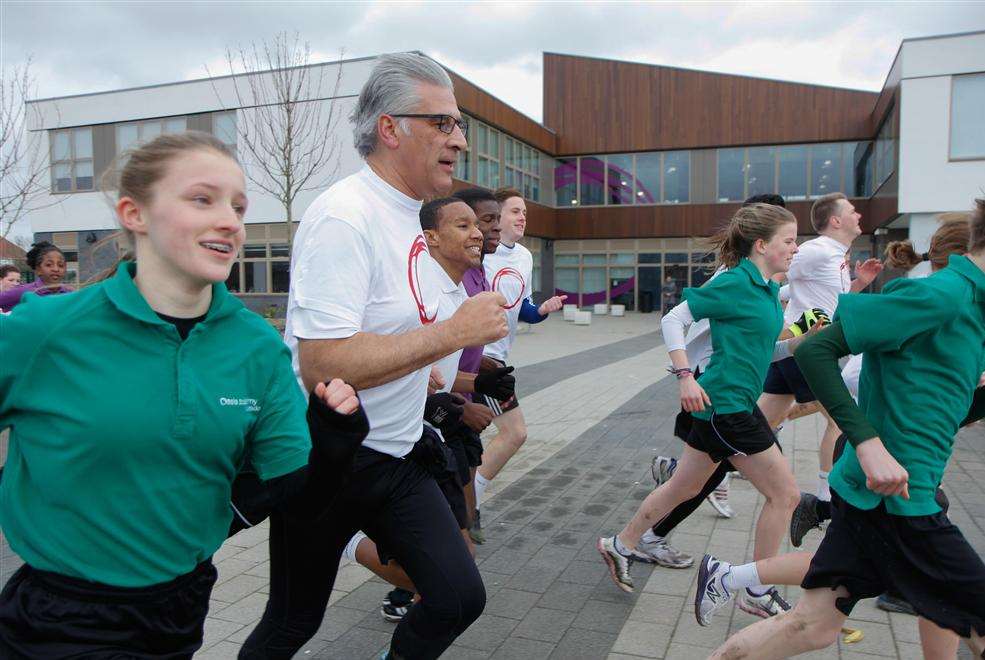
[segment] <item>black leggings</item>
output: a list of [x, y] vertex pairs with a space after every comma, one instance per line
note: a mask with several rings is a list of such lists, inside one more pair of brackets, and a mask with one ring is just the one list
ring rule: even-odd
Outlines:
[[315, 633], [322, 622], [345, 545], [357, 529], [363, 531], [403, 567], [422, 597], [397, 626], [390, 647], [397, 657], [416, 660], [438, 658], [480, 615], [485, 605], [485, 591], [481, 578], [448, 505], [433, 478], [417, 462], [398, 459], [364, 447], [358, 451], [349, 481], [328, 509], [318, 518], [276, 510], [271, 516], [270, 549], [270, 595], [264, 615], [241, 649], [240, 658], [291, 658]]
[[718, 465], [716, 469], [706, 482], [699, 494], [680, 504], [654, 526], [652, 530], [656, 536], [665, 537], [681, 522], [697, 509], [709, 494], [716, 489], [729, 471], [733, 472], [734, 468], [728, 460], [723, 460]]

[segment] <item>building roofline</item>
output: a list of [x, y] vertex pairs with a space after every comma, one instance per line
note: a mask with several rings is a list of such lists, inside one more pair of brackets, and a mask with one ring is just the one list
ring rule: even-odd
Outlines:
[[[88, 92], [76, 94], [27, 100], [26, 103], [35, 103], [96, 96], [124, 92], [136, 91], [159, 88], [202, 82], [210, 80], [219, 80], [247, 75], [247, 71], [243, 73], [228, 74], [217, 76], [209, 76], [180, 81], [176, 81], [92, 92]], [[344, 64], [375, 59], [379, 58], [383, 53], [374, 55], [361, 57], [310, 63], [304, 66], [318, 66]], [[259, 74], [268, 73], [277, 69], [266, 69], [261, 71], [249, 72]], [[418, 51], [406, 51], [410, 52], [420, 52]], [[299, 67], [287, 67], [291, 68], [301, 68]]]
[[694, 73], [699, 73], [772, 82], [799, 85], [855, 92], [874, 94], [879, 94], [879, 91], [864, 89], [844, 87], [792, 80], [787, 80], [742, 74], [737, 74], [711, 70], [690, 68], [668, 65], [593, 56], [578, 55], [553, 51], [543, 51], [543, 55], [554, 55], [558, 56], [638, 65], [652, 67], [658, 67], [673, 70]]
[[938, 39], [962, 37], [976, 35], [985, 34], [985, 30], [974, 30], [962, 32], [951, 33], [904, 38], [900, 44], [915, 41], [931, 40]]

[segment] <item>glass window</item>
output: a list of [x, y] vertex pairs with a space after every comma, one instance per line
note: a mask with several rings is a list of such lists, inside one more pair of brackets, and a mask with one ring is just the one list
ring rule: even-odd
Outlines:
[[690, 151], [677, 151], [675, 152], [664, 152], [663, 157], [663, 168], [664, 176], [662, 201], [668, 203], [689, 203], [689, 173]]
[[464, 150], [459, 152], [458, 159], [456, 162], [455, 177], [465, 181], [471, 181], [470, 160], [470, 150]]
[[635, 264], [635, 255], [632, 253], [621, 253], [617, 254], [609, 254], [609, 264], [631, 265]]
[[845, 166], [845, 186], [851, 188], [850, 196], [867, 197], [872, 193], [872, 165], [871, 161], [872, 151], [872, 142], [860, 142], [858, 143], [849, 143], [846, 147], [844, 158]]
[[121, 153], [135, 144], [139, 138], [138, 125], [134, 123], [129, 124], [121, 124], [116, 127], [116, 144], [117, 152]]
[[561, 254], [555, 256], [555, 265], [560, 266], [579, 266], [579, 255], [565, 254]]
[[488, 129], [485, 125], [480, 123], [477, 128], [476, 135], [476, 144], [477, 150], [481, 153], [488, 153]]
[[231, 146], [235, 146], [237, 142], [236, 111], [230, 111], [228, 112], [212, 113], [212, 129], [213, 135], [226, 144]]
[[744, 200], [743, 188], [745, 171], [744, 167], [745, 149], [739, 148], [737, 149], [719, 149], [717, 156], [718, 184], [718, 201], [723, 202]]
[[268, 292], [267, 283], [267, 261], [258, 261], [256, 262], [247, 262], [243, 264], [245, 272], [245, 289], [244, 293], [264, 293]]
[[580, 205], [603, 205], [605, 198], [603, 189], [604, 184], [605, 164], [601, 158], [591, 156], [580, 158], [580, 172], [579, 179], [581, 187], [580, 192]]
[[149, 141], [162, 134], [162, 123], [159, 121], [151, 121], [140, 124], [140, 137], [141, 141]]
[[985, 72], [980, 74], [953, 76], [952, 83], [950, 140], [950, 158], [985, 158]]
[[581, 293], [586, 294], [599, 293], [603, 294], [602, 300], [587, 302], [584, 304], [592, 304], [595, 302], [605, 302], [606, 282], [606, 268], [583, 268], [582, 273], [582, 282]]
[[248, 258], [265, 258], [267, 255], [267, 245], [246, 245], [244, 248], [244, 256]]
[[234, 263], [229, 277], [226, 281], [226, 286], [229, 291], [234, 292], [240, 292], [240, 263]]
[[[555, 289], [569, 293], [577, 293], [579, 289], [579, 270], [576, 268], [555, 268]], [[577, 304], [577, 300], [571, 300], [570, 303]]]
[[89, 190], [93, 189], [93, 163], [91, 159], [86, 161], [76, 161], [74, 169], [76, 188], [80, 190]]
[[271, 264], [271, 291], [278, 293], [285, 293], [289, 291], [289, 261], [273, 261]]
[[746, 168], [746, 187], [745, 198], [755, 195], [775, 193], [775, 187], [776, 147], [756, 147], [748, 149], [748, 164]]
[[883, 182], [889, 178], [895, 168], [895, 140], [893, 136], [894, 128], [894, 119], [893, 108], [891, 107], [878, 132], [875, 147], [875, 167], [874, 188], [878, 188]]
[[779, 182], [778, 193], [788, 200], [799, 200], [806, 199], [808, 186], [807, 177], [807, 146], [802, 146], [778, 147], [779, 171]]
[[66, 163], [56, 163], [53, 167], [53, 175], [55, 180], [55, 184], [54, 188], [56, 192], [69, 192], [72, 188], [72, 178], [71, 165]]
[[[834, 192], [842, 191], [841, 179], [842, 167], [842, 144], [817, 144], [810, 147], [811, 172], [811, 184], [809, 193], [813, 198]], [[781, 159], [781, 195], [782, 193], [782, 171], [783, 165]], [[845, 191], [845, 195], [852, 195], [851, 191]]]
[[71, 159], [72, 154], [71, 135], [71, 131], [60, 131], [54, 134], [53, 153], [53, 160], [59, 161]]
[[665, 260], [668, 264], [673, 263], [688, 263], [688, 254], [684, 253], [667, 253], [665, 256]]
[[518, 163], [514, 159], [514, 147], [515, 141], [509, 138], [506, 138], [504, 146], [504, 161], [506, 165], [517, 167]]
[[74, 159], [81, 159], [92, 158], [93, 154], [92, 139], [92, 132], [90, 127], [76, 129], [74, 132]]
[[164, 133], [171, 134], [180, 133], [186, 131], [187, 124], [185, 117], [180, 117], [178, 118], [172, 118], [164, 120]]
[[662, 262], [662, 253], [640, 253], [638, 256], [639, 263], [644, 264], [658, 264]]
[[602, 265], [606, 264], [606, 254], [586, 254], [582, 256], [583, 264], [586, 265]]
[[613, 205], [633, 204], [633, 155], [607, 155], [607, 203]]
[[290, 247], [286, 244], [270, 244], [270, 257], [290, 257]]
[[636, 184], [635, 199], [637, 204], [653, 204], [658, 202], [661, 198], [660, 178], [661, 170], [661, 153], [641, 153], [636, 156]]
[[52, 166], [51, 171], [53, 192], [68, 192], [94, 190], [92, 130], [90, 126], [49, 132]]

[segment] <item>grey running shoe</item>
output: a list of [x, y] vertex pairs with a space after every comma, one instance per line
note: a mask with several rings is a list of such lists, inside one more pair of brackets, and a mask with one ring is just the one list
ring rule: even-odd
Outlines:
[[876, 606], [880, 609], [889, 612], [900, 613], [917, 616], [915, 611], [910, 603], [900, 598], [895, 597], [885, 593], [877, 597]]
[[635, 590], [630, 573], [630, 567], [634, 557], [624, 555], [617, 551], [615, 545], [615, 537], [601, 537], [597, 543], [597, 548], [609, 568], [610, 575], [617, 586], [625, 592], [631, 593]]
[[733, 518], [734, 512], [728, 501], [729, 477], [727, 473], [726, 476], [719, 485], [707, 496], [707, 500], [721, 517], [726, 518]]
[[391, 591], [386, 595], [381, 604], [380, 613], [382, 618], [387, 621], [394, 622], [399, 622], [406, 614], [413, 603], [413, 598], [414, 594], [406, 590], [398, 588]]
[[700, 564], [695, 597], [694, 612], [698, 624], [702, 626], [708, 626], [715, 612], [729, 602], [733, 595], [724, 585], [723, 580], [731, 569], [731, 564], [720, 560], [706, 553]]
[[471, 539], [475, 544], [480, 545], [484, 544], [485, 540], [484, 534], [481, 527], [480, 514], [479, 510], [477, 508], [474, 512], [472, 525], [469, 529], [468, 532]]
[[755, 595], [749, 592], [748, 589], [744, 590], [738, 599], [737, 603], [740, 609], [750, 614], [763, 618], [768, 618], [789, 610], [791, 609], [790, 604], [781, 597], [775, 587], [771, 587], [767, 593], [760, 596]]
[[655, 482], [659, 486], [668, 481], [676, 469], [677, 465], [677, 461], [674, 457], [657, 456], [652, 460], [651, 467], [651, 473]]
[[693, 565], [693, 557], [673, 547], [663, 538], [658, 538], [654, 541], [640, 541], [635, 549], [631, 551], [634, 560], [644, 563], [655, 564], [665, 567], [679, 569], [688, 568]]
[[818, 498], [813, 494], [802, 492], [800, 501], [792, 514], [790, 526], [790, 536], [791, 544], [795, 547], [800, 547], [806, 533], [812, 529], [820, 527], [820, 518], [817, 511], [817, 506]]

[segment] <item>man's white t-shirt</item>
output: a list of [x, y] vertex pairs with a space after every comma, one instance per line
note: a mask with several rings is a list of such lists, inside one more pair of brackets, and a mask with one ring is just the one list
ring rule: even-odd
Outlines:
[[790, 299], [784, 314], [784, 320], [786, 325], [796, 322], [805, 310], [815, 308], [823, 309], [830, 317], [834, 316], [840, 294], [850, 291], [851, 283], [850, 270], [845, 257], [849, 248], [843, 244], [827, 236], [821, 236], [802, 244], [793, 258], [787, 277], [789, 285]]
[[515, 338], [519, 315], [523, 300], [527, 299], [532, 295], [531, 284], [533, 264], [532, 256], [528, 249], [517, 242], [512, 248], [500, 243], [495, 253], [486, 255], [482, 261], [486, 277], [490, 284], [491, 290], [501, 293], [506, 300], [506, 312], [509, 330], [508, 335], [484, 348], [484, 354], [505, 362]]
[[[419, 222], [420, 202], [404, 195], [381, 179], [367, 164], [358, 172], [334, 184], [310, 205], [303, 217], [294, 241], [285, 335], [299, 383], [303, 387], [298, 359], [299, 339], [344, 339], [360, 332], [384, 335], [402, 334], [436, 321], [441, 291]], [[406, 456], [421, 436], [430, 366], [425, 367], [388, 383], [358, 392], [371, 427], [363, 446], [397, 457]]]
[[[439, 299], [437, 317], [438, 322], [445, 321], [451, 318], [458, 309], [469, 297], [463, 283], [455, 284], [441, 265], [432, 259], [435, 280], [439, 283], [441, 294]], [[450, 392], [458, 372], [458, 366], [463, 350], [459, 350], [439, 360], [435, 365], [440, 371], [445, 382], [445, 386], [439, 391]]]

